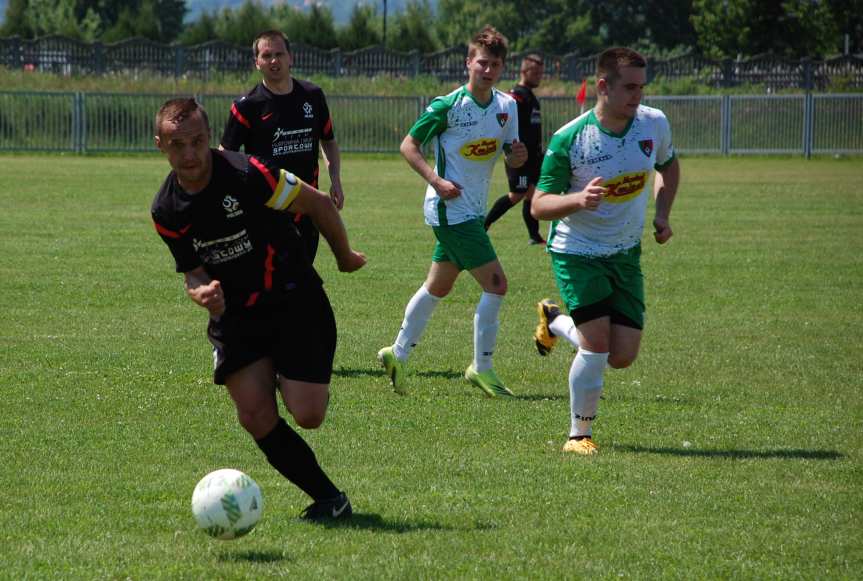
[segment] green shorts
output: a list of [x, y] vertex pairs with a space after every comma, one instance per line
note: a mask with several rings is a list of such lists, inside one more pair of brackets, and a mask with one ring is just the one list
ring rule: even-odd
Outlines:
[[453, 225], [441, 226], [433, 226], [433, 231], [437, 240], [432, 257], [433, 262], [452, 262], [461, 270], [471, 270], [498, 259], [490, 239], [484, 227], [484, 218], [478, 218], [473, 220]]
[[[644, 327], [644, 290], [643, 277], [640, 266], [641, 245], [607, 257], [591, 257], [551, 252], [552, 267], [560, 294], [567, 308], [575, 319], [579, 310], [588, 314], [603, 315], [602, 309], [586, 309], [593, 305], [603, 305], [607, 307], [613, 322], [619, 322], [640, 329]], [[615, 313], [622, 315], [625, 319], [615, 321]]]

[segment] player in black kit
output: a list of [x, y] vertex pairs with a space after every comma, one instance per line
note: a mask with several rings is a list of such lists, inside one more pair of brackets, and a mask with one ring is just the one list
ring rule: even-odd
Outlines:
[[190, 298], [209, 312], [208, 338], [214, 347], [214, 383], [226, 386], [234, 402], [240, 424], [252, 436], [273, 467], [315, 500], [301, 515], [312, 520], [351, 517], [351, 503], [321, 469], [311, 448], [280, 416], [275, 393], [277, 387], [285, 405], [299, 426], [309, 429], [320, 427], [326, 414], [336, 337], [335, 319], [321, 280], [307, 258], [296, 229], [279, 227], [269, 212], [287, 210], [308, 215], [327, 239], [341, 271], [350, 273], [365, 265], [365, 255], [351, 249], [344, 226], [330, 198], [270, 161], [239, 153], [209, 149], [209, 125], [206, 113], [194, 99], [169, 99], [155, 116], [156, 145], [166, 156], [172, 169], [153, 201], [151, 212], [157, 231], [170, 250]]
[[530, 214], [530, 201], [537, 183], [543, 158], [540, 104], [532, 90], [539, 86], [544, 73], [543, 60], [539, 55], [531, 54], [522, 59], [519, 83], [508, 93], [517, 101], [519, 122], [519, 138], [528, 148], [528, 161], [518, 169], [506, 168], [510, 192], [496, 200], [488, 214], [484, 223], [486, 230], [510, 209], [523, 199], [522, 215], [529, 234], [529, 243], [534, 244], [546, 243], [539, 232], [539, 222]]
[[[314, 188], [318, 188], [318, 149], [323, 152], [331, 183], [330, 194], [337, 208], [342, 209], [344, 196], [340, 179], [340, 151], [334, 134], [332, 121], [323, 91], [313, 83], [293, 78], [291, 74], [293, 59], [288, 40], [281, 31], [269, 30], [258, 35], [253, 44], [255, 63], [263, 78], [250, 92], [233, 103], [221, 141], [221, 149], [239, 151], [242, 146], [245, 153], [261, 158], [272, 159], [281, 168], [289, 171]], [[308, 216], [286, 215], [279, 220], [294, 220], [299, 229], [310, 259], [314, 263], [319, 241], [318, 231]]]

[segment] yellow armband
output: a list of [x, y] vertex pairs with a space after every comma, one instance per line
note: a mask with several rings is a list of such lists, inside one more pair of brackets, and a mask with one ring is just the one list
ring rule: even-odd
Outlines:
[[299, 194], [303, 182], [293, 174], [281, 168], [279, 175], [279, 179], [273, 194], [270, 199], [265, 203], [267, 207], [277, 210], [283, 210], [287, 209]]

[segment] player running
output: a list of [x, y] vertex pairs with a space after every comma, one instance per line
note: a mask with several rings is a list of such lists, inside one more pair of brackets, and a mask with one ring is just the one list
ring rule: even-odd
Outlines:
[[592, 438], [592, 424], [596, 417], [606, 367], [625, 368], [633, 363], [638, 353], [644, 324], [644, 289], [640, 263], [641, 239], [649, 195], [648, 181], [654, 169], [658, 172], [654, 180], [655, 215], [653, 221], [655, 240], [662, 245], [672, 237], [669, 217], [680, 179], [680, 167], [674, 151], [668, 120], [660, 110], [640, 105], [646, 78], [646, 61], [639, 53], [626, 48], [611, 48], [598, 55], [596, 79], [597, 104], [595, 108], [560, 128], [553, 136], [545, 156], [532, 207], [535, 218], [552, 221], [548, 245], [556, 282], [570, 316], [561, 314], [557, 305], [546, 299], [537, 305], [540, 320], [534, 335], [540, 355], [547, 355], [560, 336], [579, 348], [570, 369], [571, 430], [563, 451], [586, 455], [596, 454], [598, 448]]
[[[526, 146], [518, 141], [518, 123], [516, 103], [510, 96], [493, 88], [502, 73], [507, 50], [507, 40], [490, 25], [481, 31], [470, 41], [467, 60], [468, 82], [448, 95], [436, 98], [416, 122], [401, 144], [401, 151], [410, 166], [428, 182], [424, 205], [425, 223], [431, 226], [437, 241], [426, 281], [409, 301], [401, 328], [393, 345], [380, 350], [378, 356], [397, 393], [406, 391], [407, 360], [420, 338], [437, 303], [449, 293], [462, 270], [467, 270], [483, 290], [474, 317], [474, 359], [465, 372], [465, 379], [491, 397], [513, 394], [494, 373], [492, 362], [499, 324], [498, 315], [507, 287], [506, 277], [483, 224], [493, 166], [502, 152], [509, 167], [520, 167], [527, 159]], [[421, 147], [429, 142], [433, 146], [436, 162], [433, 169], [425, 160]]]
[[280, 417], [275, 391], [280, 391], [284, 404], [299, 426], [309, 429], [318, 428], [324, 420], [329, 400], [329, 386], [336, 343], [335, 319], [321, 280], [304, 253], [296, 229], [276, 228], [269, 211], [298, 211], [310, 216], [329, 243], [341, 272], [353, 272], [366, 264], [365, 256], [351, 249], [344, 226], [330, 198], [274, 164], [241, 153], [209, 149], [210, 128], [205, 110], [192, 99], [173, 99], [166, 102], [155, 117], [156, 145], [165, 154], [172, 169], [153, 201], [151, 210], [154, 226], [174, 257], [177, 272], [183, 273], [188, 297], [209, 312], [208, 337], [213, 346], [214, 384], [225, 385], [234, 402], [240, 424], [251, 435], [272, 466], [315, 500], [301, 515], [310, 520], [349, 518], [353, 509], [345, 493], [339, 490], [322, 470], [310, 446]]

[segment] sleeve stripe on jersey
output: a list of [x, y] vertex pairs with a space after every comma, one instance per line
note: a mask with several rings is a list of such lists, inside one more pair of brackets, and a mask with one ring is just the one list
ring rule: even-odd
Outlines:
[[237, 121], [246, 127], [251, 129], [251, 123], [241, 114], [237, 108], [235, 102], [231, 107], [231, 113]]
[[278, 183], [271, 198], [266, 202], [266, 206], [278, 210], [284, 210], [294, 201], [299, 193], [302, 182], [289, 172], [285, 170], [280, 170], [280, 175]]
[[182, 237], [188, 230], [191, 226], [191, 224], [184, 227], [178, 232], [173, 231], [166, 228], [155, 222], [154, 221], [155, 228], [158, 233], [163, 236], [169, 238], [174, 239], [178, 239]]
[[332, 118], [328, 118], [326, 123], [323, 129], [323, 135], [330, 135], [333, 129]]
[[271, 173], [264, 164], [260, 162], [257, 158], [251, 156], [249, 160], [252, 165], [258, 169], [266, 180], [271, 190], [275, 190], [277, 186], [276, 180]]

